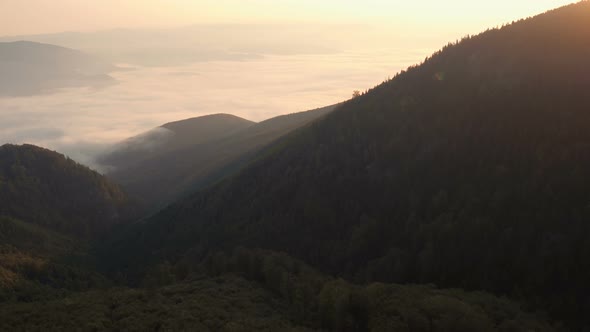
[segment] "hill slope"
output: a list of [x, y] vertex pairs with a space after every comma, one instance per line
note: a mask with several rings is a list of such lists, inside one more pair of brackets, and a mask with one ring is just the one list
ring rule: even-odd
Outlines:
[[12, 300], [26, 301], [45, 300], [72, 290], [87, 290], [107, 283], [106, 279], [89, 268], [87, 252], [91, 242], [132, 217], [133, 206], [119, 188], [97, 173], [55, 152], [30, 145], [2, 145], [0, 149], [0, 303]]
[[586, 285], [590, 275], [590, 229], [588, 204], [590, 197], [590, 120], [588, 87], [590, 82], [590, 2], [582, 2], [451, 44], [425, 61], [346, 104], [319, 121], [290, 135], [268, 150], [268, 156], [222, 184], [184, 200], [161, 212], [118, 244], [128, 256], [117, 262], [126, 266], [149, 255], [174, 260], [183, 256], [198, 257], [216, 249], [240, 245], [283, 250], [327, 271], [361, 281], [433, 282], [445, 286], [481, 289], [516, 296], [548, 309], [577, 328], [590, 324], [585, 313], [590, 312], [590, 294]]
[[[116, 167], [108, 175], [123, 186], [131, 194], [144, 200], [150, 205], [160, 206], [180, 197], [184, 194], [194, 191], [218, 180], [225, 175], [241, 167], [254, 156], [256, 152], [269, 143], [295, 129], [317, 119], [333, 110], [334, 106], [309, 111], [276, 117], [256, 124], [230, 115], [219, 115], [207, 116], [170, 123], [160, 127], [174, 131], [173, 135], [162, 134], [163, 130], [154, 131], [138, 144], [130, 143], [131, 149], [120, 149], [109, 156], [100, 158], [104, 161], [112, 160], [110, 166]], [[141, 149], [141, 142], [149, 141], [150, 150], [146, 153], [145, 149]], [[218, 123], [223, 120], [223, 126]]]
[[53, 45], [22, 41], [16, 42], [0, 42], [0, 97], [7, 96], [24, 96], [50, 92], [59, 88], [73, 87], [96, 86], [113, 83], [114, 79], [107, 74], [115, 70], [114, 66], [99, 59], [78, 51]]
[[81, 237], [94, 237], [124, 220], [131, 211], [128, 199], [119, 187], [108, 181], [101, 175], [55, 152], [30, 145], [2, 145], [0, 149], [0, 216], [7, 216], [38, 225], [53, 231]]
[[[97, 158], [97, 162], [116, 176], [116, 174], [121, 173], [130, 168], [141, 168], [143, 162], [180, 149], [219, 139], [251, 126], [254, 122], [228, 114], [215, 114], [168, 123], [117, 144]], [[126, 176], [121, 176], [123, 182]]]

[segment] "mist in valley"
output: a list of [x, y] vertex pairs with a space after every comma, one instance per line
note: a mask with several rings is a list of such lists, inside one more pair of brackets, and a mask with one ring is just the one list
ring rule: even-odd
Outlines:
[[[380, 46], [376, 38], [385, 38], [386, 34], [375, 34], [375, 28], [367, 25], [320, 25], [308, 27], [291, 25], [206, 25], [173, 29], [149, 30], [113, 30], [91, 33], [76, 33], [7, 37], [0, 39], [6, 46], [15, 45], [11, 41], [24, 39], [45, 45], [59, 45], [106, 64], [102, 70], [109, 84], [82, 81], [69, 84], [56, 84], [50, 75], [31, 75], [21, 72], [20, 77], [30, 86], [46, 87], [27, 90], [28, 93], [0, 95], [0, 106], [3, 120], [0, 124], [0, 143], [31, 143], [59, 151], [80, 162], [103, 171], [95, 161], [96, 155], [108, 149], [115, 143], [147, 131], [167, 122], [209, 114], [227, 113], [258, 122], [272, 117], [334, 104], [349, 98], [353, 90], [365, 90], [388, 78], [388, 73], [393, 74], [424, 57], [433, 50], [426, 45], [412, 49]], [[46, 67], [67, 66], [69, 62], [58, 54], [46, 61]], [[2, 75], [0, 85], [13, 85], [15, 79]], [[14, 66], [0, 57], [0, 66]], [[78, 72], [76, 68], [66, 68], [61, 71]], [[27, 71], [36, 70], [29, 65]]]

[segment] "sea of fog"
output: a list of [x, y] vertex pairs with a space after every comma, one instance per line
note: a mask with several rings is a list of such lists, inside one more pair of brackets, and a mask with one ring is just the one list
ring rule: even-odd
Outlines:
[[75, 88], [60, 90], [54, 93], [25, 97], [0, 97], [0, 143], [31, 143], [61, 152], [82, 163], [92, 166], [93, 157], [108, 145], [171, 121], [217, 113], [229, 113], [255, 121], [259, 121], [280, 115], [307, 110], [336, 103], [350, 98], [353, 90], [366, 90], [378, 84], [407, 66], [421, 61], [431, 50], [400, 51], [396, 50], [373, 50], [364, 52], [346, 52], [318, 55], [275, 55], [240, 61], [205, 61], [187, 65], [171, 67], [142, 67], [119, 64], [124, 69], [110, 74], [116, 79], [116, 84], [98, 88]]

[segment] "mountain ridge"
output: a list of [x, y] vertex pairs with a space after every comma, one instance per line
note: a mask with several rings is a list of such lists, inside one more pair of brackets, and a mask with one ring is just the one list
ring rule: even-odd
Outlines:
[[[206, 139], [197, 141], [182, 139], [188, 143], [170, 148], [164, 143], [161, 150], [154, 154], [137, 156], [131, 155], [132, 162], [125, 164], [119, 168], [115, 167], [111, 172], [107, 172], [108, 176], [117, 181], [132, 194], [147, 201], [151, 205], [162, 206], [174, 200], [216, 182], [234, 170], [239, 169], [251, 160], [261, 148], [293, 130], [317, 119], [332, 111], [337, 106], [329, 106], [313, 110], [279, 116], [257, 123], [248, 122], [234, 130], [224, 130], [214, 129], [215, 135], [205, 135]], [[195, 123], [201, 125], [204, 120], [210, 119], [210, 115], [164, 124], [162, 128], [188, 128], [184, 137], [190, 137], [193, 131], [192, 127]], [[146, 189], [152, 187], [155, 182], [160, 191], [155, 192]], [[239, 121], [234, 116], [230, 116], [232, 120]], [[229, 115], [223, 115], [222, 119], [227, 119]], [[220, 119], [220, 114], [215, 116]], [[160, 130], [156, 134], [161, 135]], [[129, 156], [127, 152], [125, 159]]]
[[96, 163], [102, 168], [106, 169], [108, 173], [115, 173], [122, 169], [140, 166], [143, 161], [158, 157], [163, 154], [182, 149], [190, 146], [204, 143], [212, 140], [216, 140], [251, 126], [253, 122], [233, 115], [225, 114], [211, 114], [167, 123], [116, 144], [96, 157]]

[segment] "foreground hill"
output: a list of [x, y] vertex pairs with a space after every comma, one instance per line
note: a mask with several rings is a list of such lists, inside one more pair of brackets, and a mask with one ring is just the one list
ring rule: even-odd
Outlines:
[[70, 290], [86, 290], [109, 282], [83, 263], [88, 260], [86, 255], [90, 242], [131, 218], [133, 211], [132, 206], [120, 189], [99, 174], [55, 152], [30, 145], [2, 145], [0, 149], [0, 302], [15, 300], [26, 301], [43, 300]]
[[590, 81], [590, 2], [583, 2], [474, 36], [448, 46], [425, 61], [342, 106], [319, 121], [297, 131], [270, 147], [267, 155], [231, 179], [169, 207], [126, 236], [114, 248], [126, 254], [112, 264], [132, 270], [139, 265], [164, 259], [178, 261], [180, 257], [201, 257], [214, 250], [238, 246], [259, 247], [286, 251], [325, 271], [359, 281], [432, 282], [442, 286], [486, 290], [523, 299], [564, 319], [573, 327], [589, 326], [590, 296], [586, 282], [590, 279], [590, 209], [590, 133], [590, 95], [587, 91]]
[[259, 123], [255, 123], [234, 116], [222, 114], [199, 117], [166, 124], [157, 129], [123, 143], [114, 151], [101, 157], [98, 162], [113, 170], [107, 174], [131, 194], [143, 200], [151, 206], [160, 206], [214, 182], [229, 173], [241, 167], [255, 155], [261, 148], [291, 131], [315, 120], [333, 110], [334, 106], [309, 111], [276, 117]]
[[58, 46], [25, 41], [0, 42], [0, 97], [9, 96], [25, 96], [51, 92], [56, 89], [71, 87], [99, 86], [107, 84], [112, 84], [114, 79], [107, 74], [116, 69], [113, 65], [94, 57], [78, 51]]
[[7, 145], [0, 146], [0, 216], [10, 217], [34, 224], [55, 232], [81, 237], [94, 237], [108, 230], [129, 216], [131, 206], [126, 196], [117, 185], [113, 184], [97, 173], [58, 153], [31, 145]]
[[356, 286], [342, 280], [323, 275], [287, 255], [240, 248], [229, 255], [218, 253], [209, 257], [198, 272], [190, 272], [185, 268], [173, 267], [165, 263], [152, 270], [144, 282], [145, 288], [122, 288], [102, 289], [58, 295], [48, 299], [28, 301], [0, 301], [0, 329], [9, 331], [22, 330], [63, 330], [186, 331], [372, 331], [376, 332], [397, 331], [485, 332], [492, 331], [559, 331], [559, 326], [553, 326], [540, 316], [524, 313], [518, 304], [483, 293], [469, 293], [457, 290], [438, 290], [430, 286], [406, 286], [376, 283], [365, 286]]

